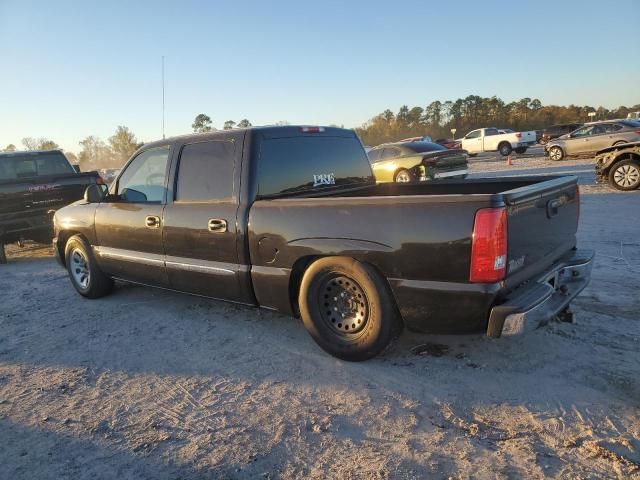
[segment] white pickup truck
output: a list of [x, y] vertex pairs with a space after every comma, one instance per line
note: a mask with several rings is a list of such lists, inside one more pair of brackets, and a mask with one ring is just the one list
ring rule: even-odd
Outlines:
[[481, 128], [469, 132], [461, 141], [461, 148], [467, 151], [470, 156], [474, 156], [482, 152], [488, 152], [497, 151], [504, 156], [510, 155], [513, 150], [517, 153], [524, 153], [529, 146], [535, 145], [536, 141], [536, 131], [500, 133], [506, 129], [501, 130], [494, 128]]

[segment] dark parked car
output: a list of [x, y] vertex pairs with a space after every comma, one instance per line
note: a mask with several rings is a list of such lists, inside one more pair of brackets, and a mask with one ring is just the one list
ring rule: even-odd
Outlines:
[[566, 134], [570, 133], [579, 128], [584, 124], [581, 123], [571, 123], [567, 124], [563, 124], [553, 125], [542, 130], [541, 134], [537, 142], [543, 145], [547, 144], [550, 140], [554, 139]]
[[60, 150], [38, 151], [0, 153], [0, 263], [5, 263], [4, 244], [24, 240], [32, 240], [42, 243], [49, 243], [53, 235], [51, 218], [54, 211], [59, 208], [82, 198], [84, 191], [89, 184], [95, 184], [101, 180], [97, 172], [78, 173]]
[[145, 145], [130, 159], [105, 195], [104, 186], [89, 186], [83, 199], [55, 213], [55, 253], [68, 270], [72, 285], [83, 297], [98, 298], [111, 293], [114, 278], [299, 315], [311, 336], [328, 353], [347, 360], [364, 360], [380, 353], [403, 327], [423, 331], [470, 332], [484, 329], [491, 336], [514, 333], [563, 311], [589, 281], [593, 252], [575, 249], [580, 204], [576, 177], [526, 177], [377, 185], [363, 147], [353, 131], [335, 128], [283, 126], [231, 130], [168, 139]]
[[602, 182], [607, 182], [613, 187], [619, 190], [626, 191], [634, 190], [640, 188], [640, 142], [633, 142], [614, 146], [597, 151], [595, 166], [597, 179]]
[[444, 139], [439, 139], [434, 142], [447, 148], [448, 149], [456, 150], [461, 148], [461, 142], [457, 140], [450, 139], [446, 139], [442, 138]]
[[468, 164], [466, 151], [460, 150], [450, 150], [439, 144], [423, 141], [413, 141], [384, 144], [373, 148], [368, 153], [372, 166], [373, 172], [377, 182], [404, 182], [434, 180], [445, 178], [465, 178], [468, 173]]

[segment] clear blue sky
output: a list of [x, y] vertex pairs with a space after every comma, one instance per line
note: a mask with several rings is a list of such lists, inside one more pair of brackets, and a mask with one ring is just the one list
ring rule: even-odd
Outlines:
[[436, 99], [444, 101], [473, 94], [484, 96], [496, 95], [508, 101], [526, 96], [540, 99], [543, 104], [585, 104], [610, 108], [640, 103], [640, 1], [450, 1], [273, 1], [213, 2], [177, 1], [40, 1], [0, 0], [0, 146], [19, 143], [24, 136], [49, 137], [66, 149], [77, 152], [79, 140], [91, 134], [107, 139], [119, 124], [128, 126], [145, 142], [161, 137], [161, 55], [166, 57], [166, 135], [186, 133], [197, 113], [207, 113], [219, 129], [226, 120], [248, 118], [256, 125], [284, 120], [294, 123], [359, 125], [388, 107], [395, 111], [403, 104], [424, 106]]

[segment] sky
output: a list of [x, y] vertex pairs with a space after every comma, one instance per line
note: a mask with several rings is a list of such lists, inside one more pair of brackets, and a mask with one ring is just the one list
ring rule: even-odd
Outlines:
[[452, 100], [469, 95], [497, 96], [508, 102], [524, 97], [539, 98], [543, 104], [580, 104], [610, 108], [640, 104], [640, 0], [592, 1], [390, 1], [206, 1], [57, 1], [0, 0], [0, 149], [10, 142], [20, 147], [22, 137], [48, 137], [68, 151], [79, 152], [78, 141], [92, 134], [106, 140], [119, 124], [128, 126], [142, 142], [162, 138], [162, 101], [161, 56], [165, 56], [165, 128], [167, 136], [189, 133], [196, 114], [207, 113], [219, 129], [226, 120], [249, 119], [252, 123], [333, 124], [355, 127], [388, 108], [396, 112], [401, 105], [425, 106], [434, 100]]

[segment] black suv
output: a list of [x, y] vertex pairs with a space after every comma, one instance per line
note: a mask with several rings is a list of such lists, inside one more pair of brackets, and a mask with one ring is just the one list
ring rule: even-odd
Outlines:
[[581, 123], [572, 123], [568, 124], [563, 124], [553, 125], [543, 130], [539, 143], [543, 145], [547, 143], [551, 140], [559, 137], [563, 135], [571, 132], [579, 128], [584, 124]]

